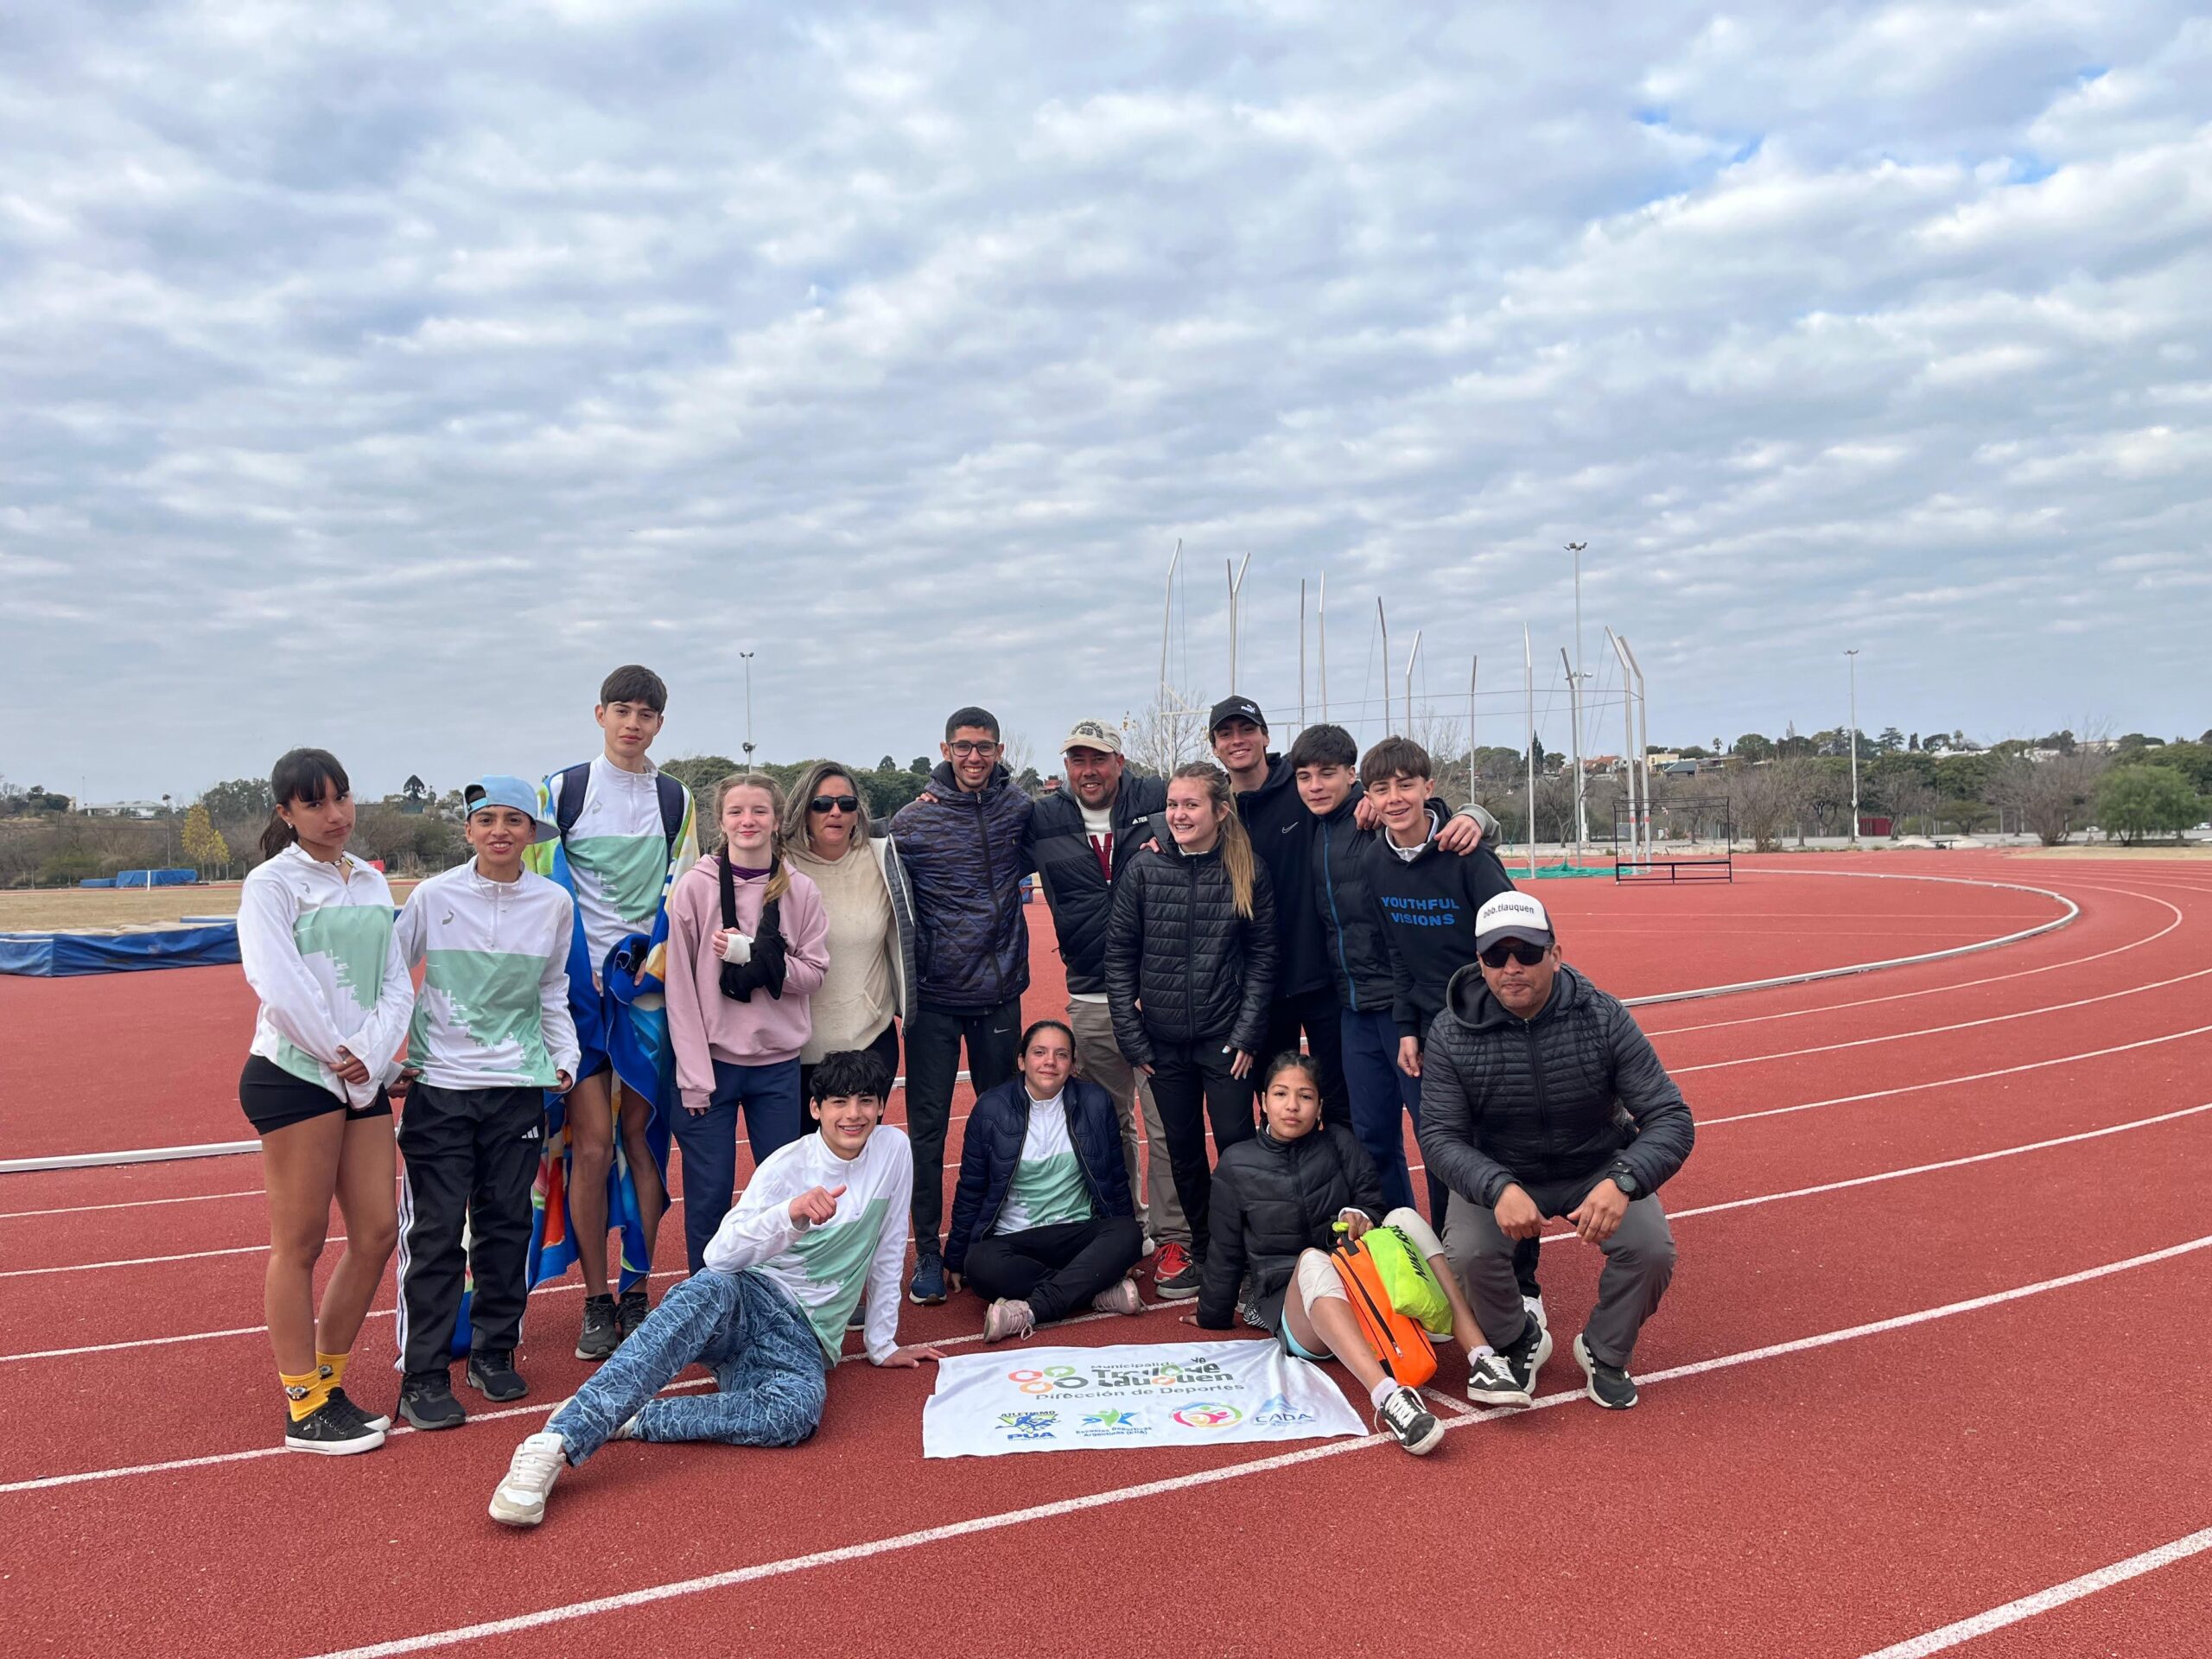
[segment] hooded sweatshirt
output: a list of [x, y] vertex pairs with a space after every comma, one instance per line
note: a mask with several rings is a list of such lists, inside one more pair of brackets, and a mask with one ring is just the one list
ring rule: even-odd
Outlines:
[[573, 902], [558, 884], [525, 869], [512, 883], [484, 878], [474, 858], [416, 887], [397, 924], [400, 950], [410, 964], [423, 963], [425, 971], [410, 1029], [407, 1061], [433, 1087], [467, 1090], [518, 1087], [555, 1088], [558, 1073], [575, 1074], [580, 1049], [569, 1001], [567, 962], [573, 924]]
[[[396, 938], [391, 894], [383, 874], [348, 853], [333, 863], [317, 860], [295, 843], [250, 871], [242, 885], [238, 926], [242, 966], [260, 1002], [251, 1051], [304, 1081], [319, 1084], [357, 1109], [367, 1107], [400, 1067], [397, 1053], [414, 1000], [414, 986]], [[340, 1083], [334, 1068], [340, 1046], [368, 1066], [369, 1080], [358, 1085]]]
[[[671, 895], [666, 1005], [676, 1056], [677, 1080], [685, 1107], [697, 1110], [708, 1105], [715, 1087], [713, 1061], [756, 1067], [797, 1060], [811, 1033], [810, 997], [826, 978], [828, 923], [818, 890], [809, 877], [794, 868], [780, 906], [780, 932], [786, 944], [786, 980], [780, 999], [757, 987], [747, 1002], [721, 995], [719, 975], [724, 960], [715, 950], [714, 938], [722, 926], [717, 855], [708, 855], [679, 879]], [[754, 936], [760, 925], [768, 877], [758, 875], [734, 880], [738, 931]]]

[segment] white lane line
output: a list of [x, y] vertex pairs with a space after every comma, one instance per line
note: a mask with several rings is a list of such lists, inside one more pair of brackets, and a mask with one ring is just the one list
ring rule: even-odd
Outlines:
[[[1669, 1211], [1671, 1221], [1763, 1205], [1779, 1201], [1890, 1181], [1914, 1175], [1971, 1165], [2109, 1136], [2212, 1111], [2211, 1102], [2119, 1124], [1952, 1159], [1802, 1187]], [[131, 1349], [264, 1334], [264, 1325], [0, 1355], [0, 1363], [74, 1357]], [[532, 1290], [532, 1296], [557, 1294], [581, 1289], [580, 1281], [566, 1280]], [[1541, 1234], [1540, 1243], [1560, 1243], [1578, 1236], [1572, 1230]], [[395, 1308], [372, 1310], [365, 1318], [392, 1317]], [[683, 1274], [671, 1271], [650, 1275], [656, 1279], [679, 1278]], [[1408, 1173], [1422, 1173], [1425, 1164], [1411, 1164]]]
[[1863, 1659], [1923, 1659], [2212, 1548], [2212, 1527], [2016, 1600], [1865, 1656]]
[[[1291, 1452], [997, 1513], [855, 1544], [442, 1630], [318, 1655], [315, 1659], [380, 1659], [505, 1635], [932, 1544], [1208, 1485], [1352, 1453], [1387, 1443], [1389, 1436], [1379, 1434], [1300, 1448]], [[1914, 1326], [2126, 1272], [2212, 1246], [2212, 1234], [2177, 1245], [2060, 1277], [1863, 1325], [1680, 1366], [1638, 1378], [1639, 1387], [1705, 1374]], [[1523, 1414], [1507, 1410], [1469, 1414], [1444, 1425], [1449, 1433]], [[1546, 1395], [1532, 1408], [1549, 1408], [1583, 1398], [1581, 1389]]]
[[[264, 1243], [154, 1256], [4, 1270], [0, 1270], [0, 1279], [24, 1276], [35, 1276], [168, 1263], [254, 1253], [266, 1253], [270, 1247]], [[341, 1236], [327, 1239], [326, 1244], [341, 1244], [346, 1242]]]
[[2123, 894], [2164, 906], [2173, 918], [2155, 933], [2108, 950], [2072, 959], [1950, 984], [1849, 1001], [1662, 1029], [1646, 1029], [1646, 1035], [1656, 1039], [1843, 1011], [1899, 1001], [1917, 1000], [2080, 966], [2144, 948], [2177, 929], [2185, 918], [2181, 910], [2162, 898], [2127, 889], [2094, 886], [2076, 889]]
[[228, 1192], [91, 1205], [84, 1205], [0, 1213], [0, 1221], [217, 1200], [264, 1197], [264, 1188], [257, 1188]]
[[1726, 1124], [1775, 1117], [1840, 1104], [1892, 1097], [1933, 1089], [2024, 1073], [2162, 1045], [2212, 1032], [2212, 1024], [2148, 1039], [1985, 1071], [1736, 1115], [1698, 1120], [1696, 1127], [1701, 1130]]
[[2062, 1002], [1934, 1027], [1915, 1028], [1787, 1051], [1746, 1056], [1693, 1065], [1668, 1066], [1669, 1075], [1678, 1076], [1842, 1051], [1915, 1038], [1949, 1033], [2089, 1006], [2159, 989], [2212, 976], [2212, 968], [2205, 968], [2164, 980], [2141, 983], [2114, 991]]
[[[22, 1480], [0, 1484], [0, 1494], [41, 1491], [140, 1475], [260, 1460], [265, 1457], [287, 1455], [287, 1448], [278, 1446]], [[468, 1425], [551, 1414], [563, 1401], [555, 1400], [493, 1411], [478, 1410], [468, 1413]], [[1118, 1313], [1091, 1312], [1055, 1322], [1051, 1330], [1130, 1317]], [[976, 1332], [934, 1339], [925, 1345], [935, 1347], [960, 1346], [983, 1341], [983, 1333]], [[710, 1387], [712, 1377], [696, 1377], [671, 1383], [664, 1394]], [[421, 1433], [404, 1421], [396, 1421], [387, 1432], [387, 1439]], [[1154, 1302], [1142, 1304], [1147, 1313], [1180, 1308], [1182, 1303]], [[850, 1353], [841, 1356], [840, 1365], [866, 1361], [865, 1354]]]

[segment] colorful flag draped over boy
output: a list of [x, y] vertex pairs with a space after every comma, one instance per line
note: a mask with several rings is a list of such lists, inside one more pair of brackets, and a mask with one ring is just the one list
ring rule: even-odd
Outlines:
[[[673, 839], [652, 931], [631, 935], [617, 944], [604, 964], [591, 962], [582, 906], [576, 910], [568, 967], [579, 1040], [584, 1053], [606, 1052], [614, 1077], [652, 1107], [645, 1140], [666, 1192], [671, 1114], [676, 1104], [673, 1051], [664, 1006], [664, 976], [669, 924], [667, 899], [677, 876], [698, 857], [695, 812], [686, 792], [680, 826]], [[528, 1274], [531, 1286], [563, 1274], [578, 1256], [568, 1206], [570, 1153], [565, 1096], [548, 1092], [545, 1147], [533, 1193], [534, 1215]], [[607, 1214], [619, 1224], [621, 1237], [618, 1292], [643, 1283], [650, 1271], [652, 1243], [644, 1230], [628, 1147], [617, 1131], [608, 1179]], [[543, 872], [575, 897], [576, 883], [564, 841], [554, 840], [537, 850], [547, 857]], [[554, 780], [550, 776], [541, 788], [541, 803], [550, 817]]]

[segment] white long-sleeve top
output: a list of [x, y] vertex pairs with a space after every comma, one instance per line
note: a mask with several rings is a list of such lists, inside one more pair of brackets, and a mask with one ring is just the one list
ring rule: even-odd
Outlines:
[[575, 1076], [580, 1050], [569, 998], [566, 967], [573, 926], [573, 902], [560, 885], [525, 869], [511, 883], [486, 879], [473, 859], [416, 887], [398, 918], [396, 931], [404, 959], [425, 969], [409, 1033], [407, 1064], [432, 1085], [442, 1088], [555, 1087], [557, 1072]]
[[[251, 1051], [303, 1080], [319, 1084], [357, 1109], [367, 1106], [399, 1069], [397, 1052], [413, 1005], [414, 986], [397, 941], [392, 897], [383, 874], [348, 853], [333, 863], [316, 860], [295, 843], [249, 872], [242, 886], [238, 926], [242, 966], [260, 1004]], [[350, 1085], [340, 1082], [334, 1069], [340, 1046], [368, 1066], [369, 1081]]]
[[[836, 1363], [852, 1311], [866, 1294], [865, 1346], [871, 1362], [881, 1365], [895, 1352], [901, 1273], [909, 1230], [913, 1163], [907, 1135], [897, 1127], [878, 1126], [850, 1161], [832, 1152], [817, 1131], [779, 1149], [761, 1164], [704, 1250], [707, 1270], [731, 1274], [749, 1269], [763, 1274], [797, 1303], [818, 1337], [826, 1364]], [[833, 1220], [813, 1227], [794, 1223], [788, 1210], [791, 1199], [817, 1185], [831, 1190], [844, 1185]]]

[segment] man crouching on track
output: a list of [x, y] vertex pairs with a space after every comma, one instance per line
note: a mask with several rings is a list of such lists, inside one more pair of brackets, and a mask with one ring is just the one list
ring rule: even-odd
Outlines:
[[1450, 1187], [1446, 1254], [1465, 1283], [1475, 1317], [1499, 1349], [1471, 1366], [1468, 1396], [1480, 1404], [1529, 1405], [1552, 1338], [1524, 1308], [1511, 1263], [1516, 1241], [1536, 1237], [1546, 1217], [1562, 1217], [1606, 1255], [1595, 1309], [1573, 1345], [1592, 1401], [1612, 1410], [1634, 1407], [1638, 1395], [1628, 1368], [1639, 1330], [1658, 1305], [1671, 1279], [1676, 1250], [1656, 1192], [1687, 1160], [1695, 1133], [1689, 1109], [1626, 1007], [1561, 963], [1553, 928], [1541, 902], [1520, 892], [1499, 894], [1482, 905], [1475, 922], [1478, 963], [1454, 974], [1424, 1052], [1420, 1142], [1427, 1166]]
[[[912, 1175], [911, 1147], [902, 1129], [880, 1127], [891, 1079], [880, 1058], [866, 1051], [828, 1054], [812, 1073], [810, 1105], [820, 1128], [764, 1160], [706, 1249], [704, 1268], [675, 1288], [543, 1430], [524, 1439], [488, 1506], [492, 1518], [512, 1526], [537, 1526], [561, 1470], [583, 1462], [609, 1439], [796, 1446], [817, 1431], [849, 1319], [865, 1298], [867, 1354], [878, 1366], [910, 1367], [943, 1357], [930, 1347], [899, 1347], [895, 1340]], [[659, 1391], [694, 1361], [715, 1373], [716, 1392], [658, 1398]]]

